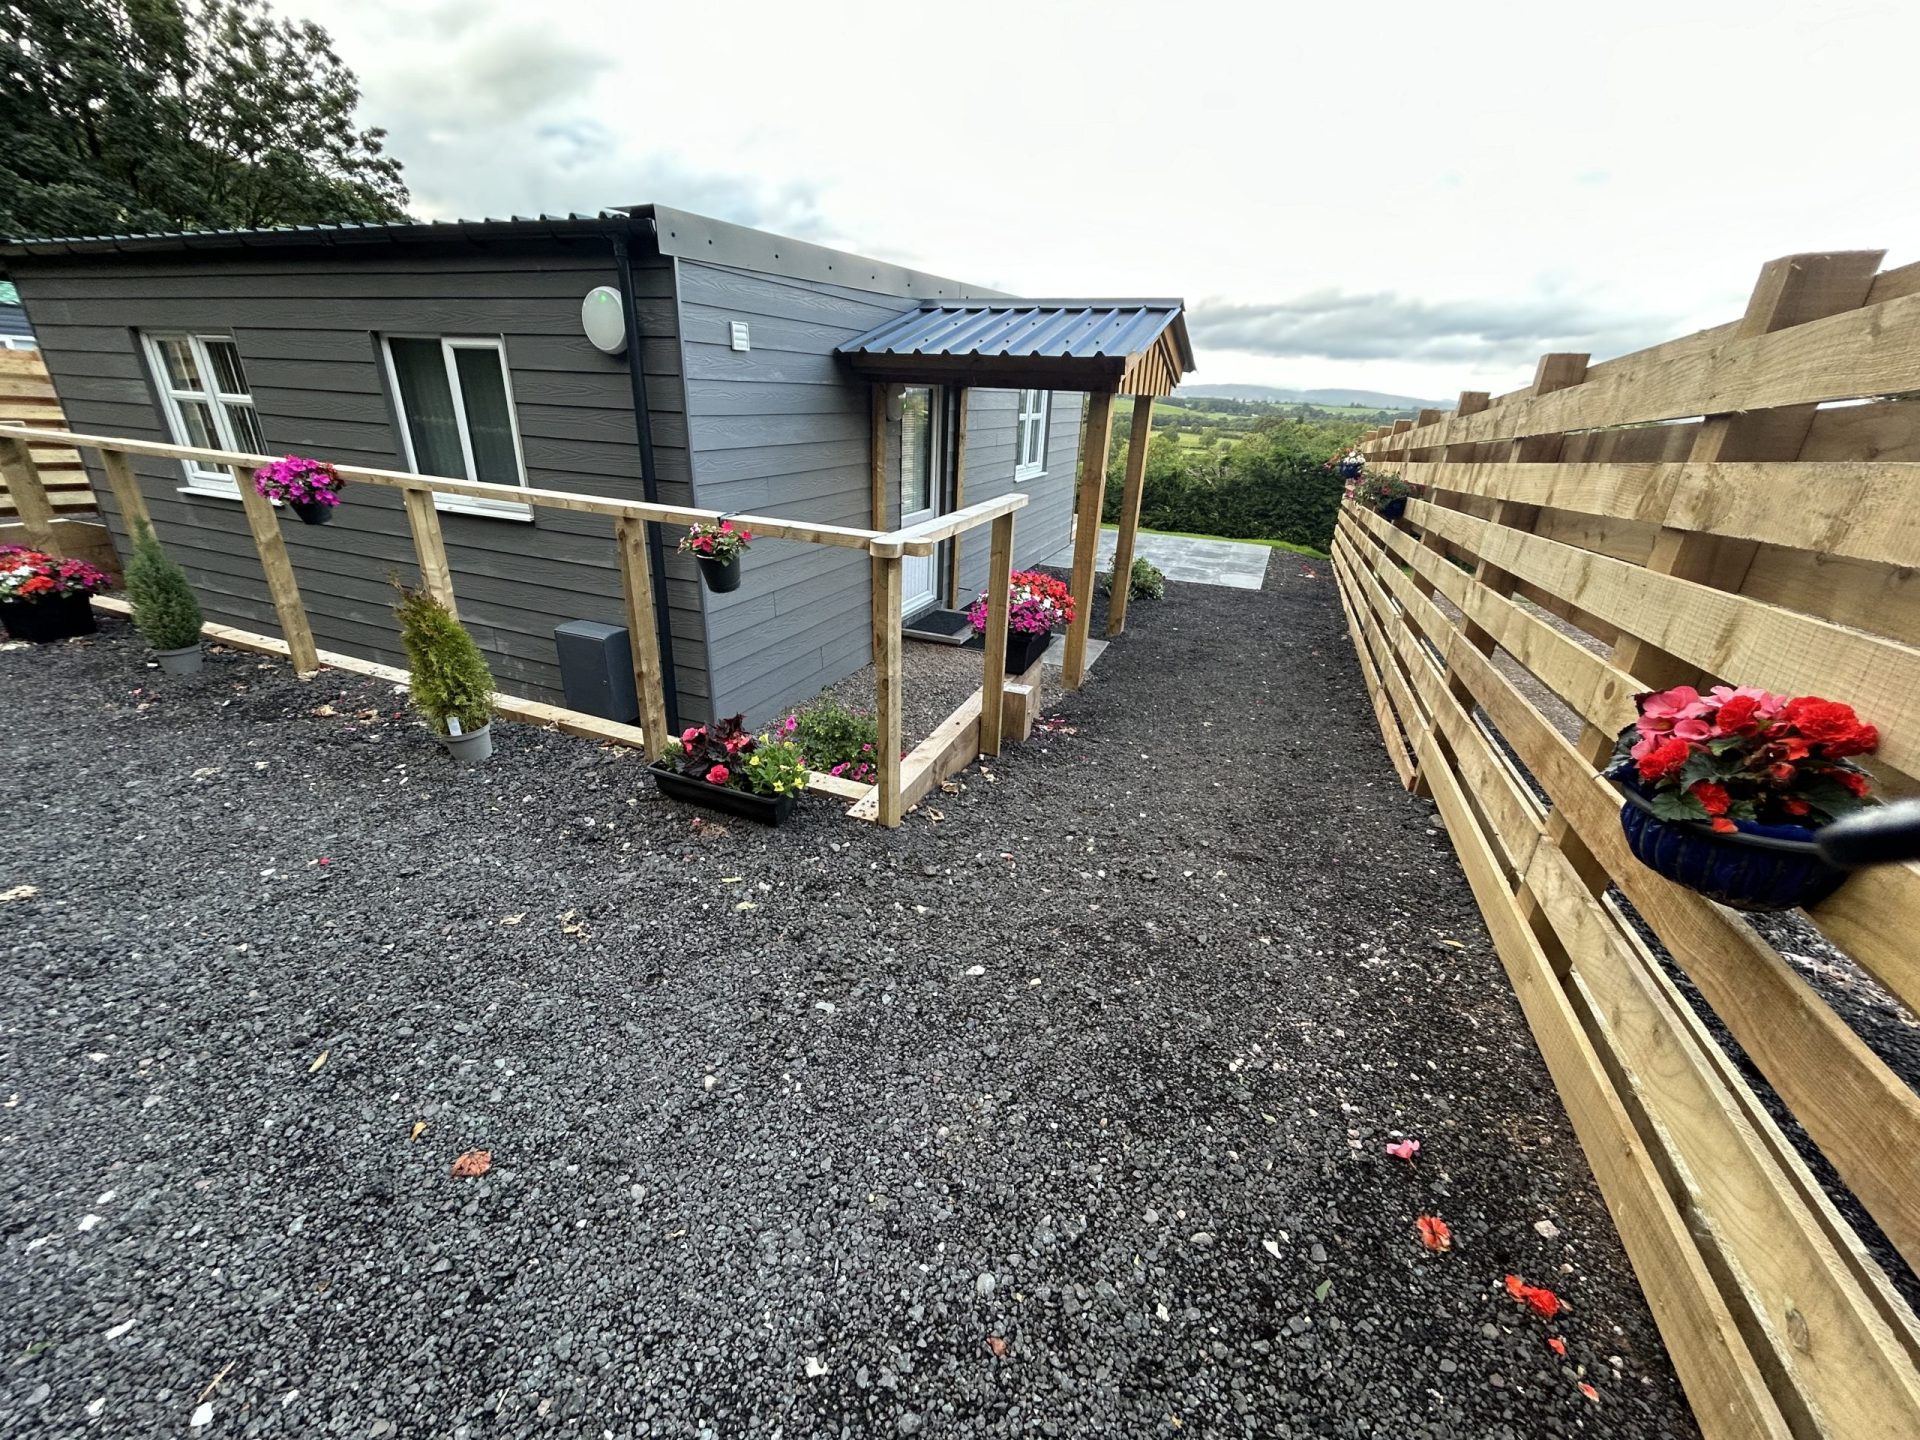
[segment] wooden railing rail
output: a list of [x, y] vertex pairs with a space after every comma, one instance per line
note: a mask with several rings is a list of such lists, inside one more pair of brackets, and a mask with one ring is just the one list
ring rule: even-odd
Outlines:
[[[342, 464], [335, 467], [345, 480], [400, 490], [423, 586], [457, 612], [455, 585], [433, 496], [448, 495], [605, 516], [614, 521], [646, 754], [657, 759], [669, 733], [665, 715], [659, 641], [653, 609], [653, 577], [645, 527], [651, 523], [685, 526], [729, 519], [757, 537], [864, 550], [871, 556], [879, 779], [870, 791], [830, 776], [813, 776], [813, 787], [855, 800], [853, 813], [898, 826], [909, 790], [923, 786], [932, 767], [999, 753], [1005, 692], [1005, 626], [989, 627], [982, 686], [936, 733], [950, 733], [938, 757], [920, 756], [913, 773], [903, 774], [901, 569], [903, 557], [931, 555], [941, 542], [982, 526], [993, 527], [988, 599], [995, 615], [1005, 617], [1009, 607], [1014, 515], [1029, 502], [1021, 492], [995, 497], [915, 526], [886, 531], [544, 489], [469, 482], [442, 477]], [[126, 522], [152, 519], [128, 456], [140, 455], [227, 467], [235, 477], [289, 658], [299, 674], [313, 673], [321, 662], [275, 507], [250, 483], [250, 472], [278, 457], [0, 424], [0, 466], [33, 544], [58, 554], [50, 506], [30, 446], [47, 444], [95, 452]]]
[[[1625, 846], [1617, 796], [1597, 772], [1640, 691], [1683, 683], [1748, 684], [1847, 701], [1881, 730], [1873, 770], [1886, 793], [1920, 792], [1920, 403], [1920, 267], [1878, 273], [1879, 251], [1789, 257], [1766, 266], [1741, 320], [1597, 365], [1582, 355], [1546, 356], [1528, 389], [1380, 428], [1362, 442], [1369, 461], [1423, 487], [1398, 522], [1344, 506], [1331, 562], [1390, 758], [1404, 783], [1435, 801], [1707, 1435], [1875, 1436], [1920, 1435], [1920, 1324], [1644, 937], [1647, 926], [1907, 1266], [1920, 1266], [1920, 1094], [1851, 1028], [1756, 925], [1639, 865]], [[1920, 866], [1863, 872], [1804, 917], [1910, 1008], [1920, 1004]]]

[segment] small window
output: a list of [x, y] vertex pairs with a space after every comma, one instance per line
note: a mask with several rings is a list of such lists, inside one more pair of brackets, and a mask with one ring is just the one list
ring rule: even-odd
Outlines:
[[1024, 390], [1019, 392], [1019, 405], [1017, 419], [1017, 448], [1015, 480], [1023, 480], [1045, 474], [1050, 404], [1050, 393], [1039, 390]]
[[[401, 429], [408, 465], [415, 473], [522, 488], [527, 486], [502, 340], [392, 336], [384, 342], [400, 411]], [[435, 494], [436, 505], [443, 510], [505, 518], [531, 519], [530, 506], [505, 501]]]
[[[237, 346], [232, 336], [218, 335], [146, 333], [142, 338], [174, 444], [193, 448], [261, 455], [266, 448]], [[189, 488], [229, 495], [239, 494], [233, 475], [227, 468], [199, 460], [182, 460]]]

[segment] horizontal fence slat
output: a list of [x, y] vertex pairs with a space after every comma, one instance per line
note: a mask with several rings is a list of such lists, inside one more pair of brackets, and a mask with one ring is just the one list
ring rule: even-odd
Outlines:
[[1575, 464], [1485, 464], [1413, 463], [1404, 470], [1407, 480], [1434, 489], [1715, 534], [1893, 566], [1920, 567], [1920, 463], [1794, 462], [1759, 463]]
[[1416, 500], [1408, 513], [1418, 523], [1515, 574], [1537, 583], [1710, 674], [1795, 695], [1843, 696], [1882, 732], [1879, 759], [1911, 776], [1920, 774], [1920, 649], [1505, 528]]

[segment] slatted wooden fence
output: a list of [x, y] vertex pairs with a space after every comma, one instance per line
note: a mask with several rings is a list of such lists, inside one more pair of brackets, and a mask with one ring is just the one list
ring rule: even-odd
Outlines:
[[[0, 423], [54, 430], [65, 430], [65, 421], [49, 375], [39, 354], [31, 351], [0, 351]], [[81, 456], [70, 447], [54, 445], [33, 446], [33, 456], [53, 517], [93, 513], [97, 507]], [[0, 522], [23, 520], [17, 499], [0, 476]]]
[[[1706, 1434], [1713, 1436], [1920, 1436], [1920, 1325], [1628, 918], [1637, 911], [1908, 1265], [1920, 1268], [1920, 1096], [1868, 1048], [1752, 923], [1640, 867], [1624, 846], [1615, 794], [1596, 774], [1639, 691], [1685, 682], [1750, 684], [1847, 701], [1882, 731], [1876, 772], [1889, 793], [1920, 788], [1920, 265], [1882, 272], [1880, 251], [1792, 256], [1765, 266], [1744, 317], [1598, 366], [1573, 353], [1543, 357], [1531, 388], [1494, 399], [1481, 392], [1367, 438], [1368, 462], [1425, 486], [1397, 525], [1348, 503], [1337, 527], [1333, 564], [1389, 754], [1404, 783], [1434, 798]], [[1806, 918], [1906, 1004], [1920, 1009], [1920, 866], [1861, 873]]]

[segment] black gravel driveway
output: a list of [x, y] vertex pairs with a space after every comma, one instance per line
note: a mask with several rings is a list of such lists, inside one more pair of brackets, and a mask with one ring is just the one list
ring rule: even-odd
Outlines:
[[[388, 1437], [1343, 1436], [1415, 1437], [1686, 1436], [1696, 1433], [1619, 1244], [1430, 807], [1402, 793], [1386, 763], [1324, 564], [1278, 554], [1264, 594], [1171, 585], [1036, 737], [883, 833], [815, 799], [779, 832], [703, 818], [655, 797], [637, 757], [530, 728], [502, 727], [493, 765], [458, 773], [404, 716], [391, 686], [330, 672], [302, 684], [277, 663], [218, 653], [197, 681], [164, 681], [123, 625], [70, 645], [0, 653], [0, 1436]], [[1505, 1293], [1507, 1273], [1555, 1290], [1567, 1307], [1549, 1323]], [[1429, 1253], [1414, 1230], [1422, 1213], [1451, 1225], [1453, 1249]], [[490, 1151], [488, 1174], [456, 1178], [456, 1157]], [[1403, 1133], [1423, 1142], [1412, 1164], [1383, 1153]]]

